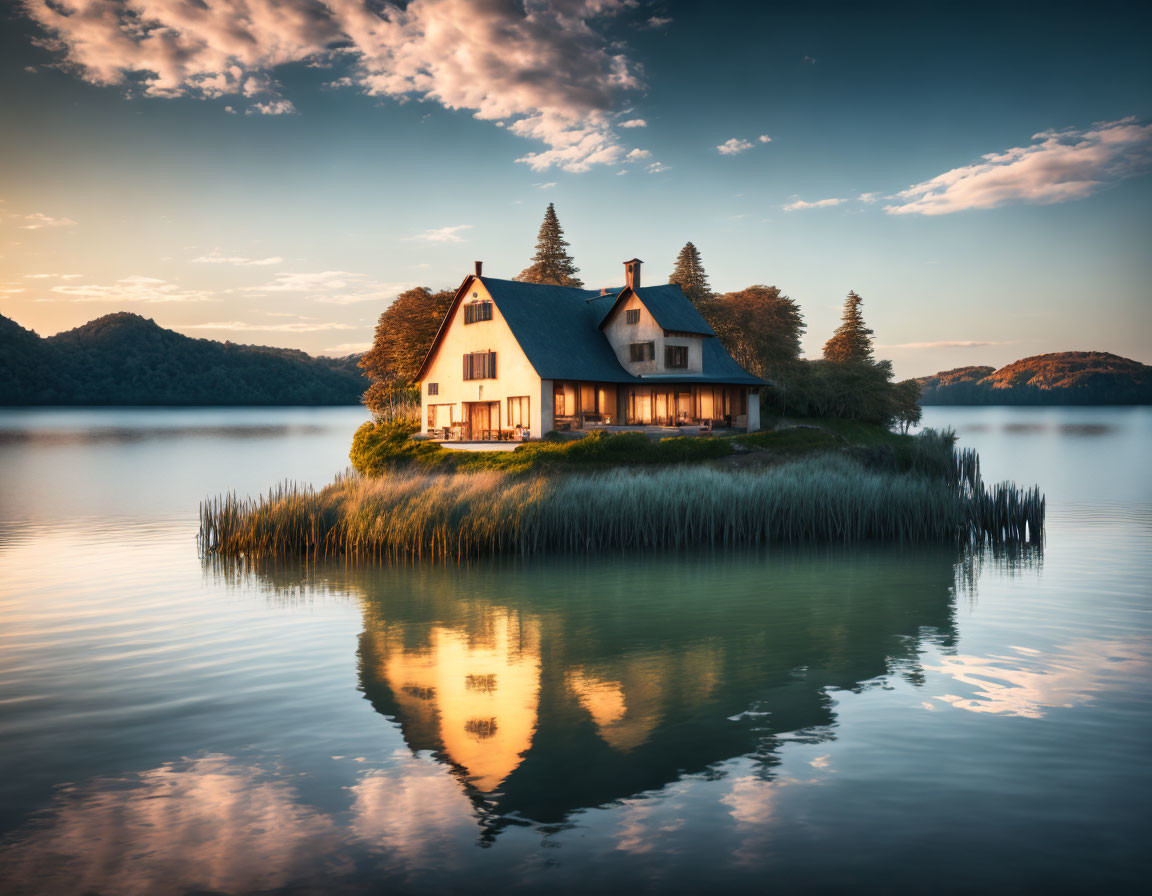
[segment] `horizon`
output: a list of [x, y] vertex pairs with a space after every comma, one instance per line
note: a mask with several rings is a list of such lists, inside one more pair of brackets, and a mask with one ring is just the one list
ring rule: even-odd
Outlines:
[[[39, 0], [14, 8], [1, 37], [5, 143], [0, 149], [0, 313], [46, 337], [116, 311], [134, 312], [185, 335], [339, 356], [365, 350], [387, 302], [406, 288], [455, 289], [479, 258], [490, 275], [509, 280], [528, 265], [544, 208], [553, 201], [587, 288], [620, 284], [624, 258], [645, 259], [645, 284], [664, 283], [684, 242], [695, 242], [716, 292], [773, 284], [798, 303], [806, 321], [805, 356], [818, 358], [850, 289], [862, 295], [878, 356], [893, 360], [898, 379], [1067, 351], [1100, 351], [1152, 363], [1152, 263], [1146, 248], [1152, 217], [1152, 61], [1143, 45], [1152, 10], [1126, 3], [1065, 4], [1039, 13], [1022, 7], [890, 4], [870, 11], [834, 3], [831, 14], [751, 5], [713, 16], [689, 4], [605, 2], [521, 6], [456, 0], [417, 0], [368, 29], [355, 2], [333, 7], [291, 0], [296, 16], [227, 16], [231, 4], [215, 3], [198, 19], [174, 3], [152, 4], [147, 27], [128, 34], [123, 5], [94, 0], [92, 16], [66, 16]], [[180, 53], [159, 35], [180, 35]]]

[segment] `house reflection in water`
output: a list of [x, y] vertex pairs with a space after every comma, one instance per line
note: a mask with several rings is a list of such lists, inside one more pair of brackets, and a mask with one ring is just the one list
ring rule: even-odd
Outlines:
[[522, 755], [529, 749], [537, 723], [540, 694], [540, 635], [538, 622], [506, 609], [493, 608], [479, 631], [472, 633], [441, 625], [429, 627], [425, 646], [407, 648], [398, 632], [386, 630], [365, 633], [363, 653], [373, 662], [364, 674], [387, 684], [411, 742], [433, 743], [463, 771], [473, 788], [486, 793], [495, 790], [520, 763]]
[[647, 792], [731, 758], [755, 754], [767, 775], [777, 762], [775, 736], [803, 730], [815, 738], [830, 736], [836, 721], [830, 689], [852, 689], [880, 676], [904, 673], [912, 682], [921, 678], [917, 658], [926, 638], [947, 651], [953, 637], [954, 551], [925, 551], [901, 558], [901, 581], [894, 586], [885, 552], [793, 552], [768, 561], [762, 556], [677, 562], [659, 558], [592, 564], [567, 561], [516, 568], [347, 571], [364, 597], [365, 627], [360, 644], [361, 683], [375, 710], [396, 720], [411, 751], [429, 751], [453, 768], [491, 831], [510, 815], [543, 823], [563, 822], [570, 813]]

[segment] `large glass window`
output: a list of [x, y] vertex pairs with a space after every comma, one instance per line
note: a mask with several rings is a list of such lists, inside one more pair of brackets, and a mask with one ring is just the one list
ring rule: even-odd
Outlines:
[[496, 353], [489, 351], [468, 353], [463, 356], [463, 380], [492, 379], [496, 378]]
[[507, 398], [508, 409], [507, 418], [509, 427], [513, 428], [518, 426], [529, 427], [529, 404], [530, 400], [528, 396], [520, 396]]

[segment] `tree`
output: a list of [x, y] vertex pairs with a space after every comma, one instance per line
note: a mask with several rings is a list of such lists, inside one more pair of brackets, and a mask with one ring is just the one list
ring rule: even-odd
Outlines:
[[713, 294], [708, 283], [707, 276], [703, 267], [699, 250], [690, 241], [679, 251], [674, 270], [668, 282], [678, 285], [693, 304], [699, 305], [711, 298]]
[[866, 326], [860, 310], [863, 299], [851, 290], [845, 300], [841, 323], [830, 340], [824, 346], [823, 355], [825, 360], [839, 363], [862, 362], [869, 363], [873, 361], [873, 353], [871, 339], [873, 331]]
[[892, 388], [893, 414], [896, 424], [900, 425], [902, 433], [907, 433], [910, 427], [920, 422], [922, 415], [922, 411], [919, 401], [921, 394], [921, 385], [916, 380], [911, 379], [896, 383]]
[[774, 380], [785, 378], [799, 361], [801, 350], [800, 340], [805, 329], [802, 313], [796, 303], [774, 286], [754, 285], [738, 291], [707, 299], [701, 306], [701, 311], [712, 326], [724, 347], [740, 365], [755, 375]]
[[575, 276], [579, 270], [566, 250], [569, 244], [563, 237], [563, 231], [558, 220], [553, 204], [549, 202], [539, 233], [533, 263], [514, 279], [525, 282], [556, 285], [568, 287], [582, 287], [584, 283]]
[[412, 394], [412, 384], [455, 295], [452, 291], [433, 292], [425, 287], [418, 287], [400, 294], [379, 317], [372, 347], [360, 360], [360, 366], [373, 378], [373, 383], [365, 393], [363, 401], [377, 417], [394, 417], [420, 398]]

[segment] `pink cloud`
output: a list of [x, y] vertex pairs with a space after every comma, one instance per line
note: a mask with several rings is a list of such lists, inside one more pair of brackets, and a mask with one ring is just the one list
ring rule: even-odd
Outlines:
[[617, 161], [626, 154], [612, 127], [612, 115], [621, 93], [641, 87], [638, 70], [626, 53], [594, 28], [632, 5], [631, 0], [589, 0], [521, 5], [483, 0], [415, 0], [405, 5], [354, 0], [208, 0], [24, 0], [24, 10], [51, 35], [51, 45], [83, 79], [93, 84], [123, 86], [148, 96], [246, 97], [252, 114], [285, 114], [295, 111], [271, 76], [277, 67], [291, 62], [324, 65], [345, 59], [351, 71], [333, 84], [352, 86], [369, 95], [432, 100], [446, 108], [468, 110], [480, 119], [507, 125], [514, 133], [547, 144], [546, 151], [528, 153], [519, 160], [539, 171], [554, 166], [574, 172]]
[[1118, 181], [1147, 171], [1152, 163], [1152, 125], [1139, 125], [1134, 117], [1099, 123], [1086, 130], [1047, 131], [1034, 135], [1032, 145], [984, 155], [982, 161], [953, 169], [896, 194], [894, 203], [884, 208], [890, 214], [942, 215], [970, 209], [990, 209], [1014, 202], [1052, 204], [1087, 197]]

